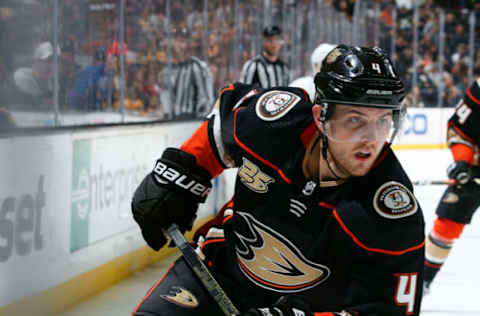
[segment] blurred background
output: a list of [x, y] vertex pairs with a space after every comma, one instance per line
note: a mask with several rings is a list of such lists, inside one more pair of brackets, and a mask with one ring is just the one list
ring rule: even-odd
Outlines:
[[[461, 97], [464, 89], [480, 73], [479, 28], [480, 3], [470, 0], [454, 1], [426, 0], [422, 1], [316, 0], [137, 0], [2, 0], [0, 4], [0, 106], [3, 114], [20, 127], [52, 127], [205, 117], [217, 92], [227, 83], [238, 80], [243, 63], [260, 52], [262, 43], [261, 31], [265, 25], [276, 24], [283, 28], [285, 44], [280, 55], [291, 66], [291, 78], [295, 79], [310, 71], [310, 55], [315, 47], [322, 42], [380, 46], [390, 54], [408, 88], [407, 104], [416, 107], [453, 107]], [[211, 92], [199, 106], [188, 105], [179, 111], [175, 107], [175, 72], [181, 63], [193, 55], [208, 67], [205, 82]]]

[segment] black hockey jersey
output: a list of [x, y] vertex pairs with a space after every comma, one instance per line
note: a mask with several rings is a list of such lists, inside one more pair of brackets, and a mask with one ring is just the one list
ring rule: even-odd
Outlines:
[[317, 182], [302, 175], [302, 162], [309, 142], [317, 131], [312, 115], [312, 106], [303, 90], [296, 88], [282, 88], [263, 90], [248, 85], [234, 84], [221, 91], [219, 108], [212, 115], [208, 123], [209, 142], [217, 160], [225, 167], [238, 167], [233, 202], [224, 212], [221, 223], [207, 234], [202, 249], [215, 275], [241, 310], [272, 305], [281, 295], [303, 299], [315, 312], [339, 312], [344, 310], [353, 315], [372, 316], [418, 315], [422, 293], [424, 249], [424, 222], [420, 206], [412, 193], [412, 185], [389, 146], [385, 146], [372, 170], [366, 176], [353, 178], [343, 182]]
[[455, 111], [448, 122], [447, 142], [450, 147], [454, 144], [462, 144], [470, 148], [472, 152], [472, 164], [478, 166], [480, 165], [480, 160], [479, 156], [480, 152], [479, 148], [480, 142], [480, 79], [477, 79], [466, 91], [464, 98], [459, 103], [456, 107]]

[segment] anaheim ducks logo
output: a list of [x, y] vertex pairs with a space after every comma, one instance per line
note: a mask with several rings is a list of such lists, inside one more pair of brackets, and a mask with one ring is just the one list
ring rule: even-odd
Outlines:
[[256, 220], [252, 215], [242, 212], [235, 213], [241, 216], [248, 225], [250, 232], [253, 237], [247, 237], [236, 233], [240, 244], [236, 246], [237, 258], [241, 271], [253, 282], [259, 286], [274, 291], [286, 293], [301, 291], [315, 286], [326, 280], [330, 274], [329, 268], [323, 265], [309, 261], [290, 241], [275, 231]]
[[411, 192], [402, 184], [394, 181], [390, 181], [383, 184], [376, 192], [374, 198], [373, 205], [378, 214], [384, 217], [392, 219], [402, 218], [414, 214], [418, 210], [418, 206], [416, 200]]
[[162, 298], [170, 302], [183, 307], [190, 308], [194, 308], [198, 306], [198, 301], [197, 299], [192, 293], [182, 287], [174, 286], [170, 289], [170, 291], [168, 295], [160, 295]]

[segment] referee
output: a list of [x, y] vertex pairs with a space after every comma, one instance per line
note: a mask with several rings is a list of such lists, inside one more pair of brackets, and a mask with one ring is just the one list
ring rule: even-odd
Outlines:
[[213, 85], [213, 78], [208, 64], [204, 61], [192, 55], [192, 51], [188, 41], [191, 39], [191, 34], [186, 28], [179, 28], [174, 30], [172, 64], [164, 69], [161, 74], [161, 81], [169, 93], [164, 96], [165, 104], [171, 105], [170, 114], [170, 118], [204, 118], [210, 111], [215, 101]]
[[282, 34], [281, 29], [277, 26], [267, 26], [263, 32], [263, 52], [249, 60], [243, 65], [240, 82], [248, 84], [256, 84], [263, 88], [269, 88], [277, 86], [286, 86], [290, 83], [289, 66], [279, 58], [279, 52], [284, 42], [281, 36]]

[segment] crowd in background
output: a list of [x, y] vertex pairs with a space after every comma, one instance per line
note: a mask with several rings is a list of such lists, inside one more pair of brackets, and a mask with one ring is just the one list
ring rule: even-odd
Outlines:
[[[57, 22], [52, 17], [53, 1], [41, 0], [4, 0], [0, 5], [0, 74], [1, 107], [11, 111], [52, 111], [54, 99], [53, 71], [55, 50], [53, 46], [52, 33], [55, 27], [58, 31], [58, 109], [63, 112], [80, 111], [116, 112], [123, 108], [131, 113], [167, 119], [172, 118], [176, 81], [173, 74], [193, 56], [206, 68], [203, 73], [204, 83], [211, 85], [212, 99], [226, 83], [238, 80], [243, 63], [260, 52], [261, 30], [266, 23], [265, 9], [258, 9], [258, 1], [248, 0], [171, 1], [167, 0], [125, 1], [124, 43], [120, 34], [120, 0], [59, 0]], [[417, 70], [418, 84], [412, 87], [413, 63], [413, 7], [398, 7], [395, 22], [392, 11], [395, 1], [380, 1], [380, 32], [376, 43], [387, 51], [391, 50], [390, 42], [394, 33], [395, 45], [394, 61], [409, 91], [410, 103], [414, 94], [417, 101], [416, 106], [434, 107], [440, 104], [447, 107], [454, 106], [462, 96], [468, 82], [467, 70], [470, 64], [469, 54], [469, 15], [472, 9], [477, 11], [477, 25], [480, 25], [480, 4], [471, 4], [466, 1], [458, 1], [460, 8], [445, 11], [445, 52], [442, 71], [439, 70], [439, 17], [437, 5], [439, 1], [425, 0], [419, 9]], [[354, 19], [355, 0], [271, 0], [270, 22], [281, 25], [296, 25], [295, 30], [284, 35], [285, 44], [283, 51], [287, 62], [297, 61], [298, 65], [292, 68], [292, 80], [309, 70], [309, 54], [320, 43], [314, 41], [322, 31], [312, 32], [309, 20], [319, 2], [344, 13], [350, 21]], [[474, 77], [480, 76], [480, 50], [476, 50], [474, 57]], [[175, 48], [178, 31], [182, 32], [186, 39], [181, 49]], [[304, 14], [305, 20], [296, 15], [294, 21], [289, 21], [288, 9]], [[190, 116], [202, 118], [209, 110], [203, 108]], [[292, 38], [310, 32], [301, 45]], [[474, 47], [480, 46], [479, 27]], [[16, 84], [20, 94], [31, 93], [21, 97], [14, 90]], [[361, 45], [374, 45], [370, 40]], [[445, 91], [438, 93], [442, 83]], [[124, 77], [125, 89], [121, 90]]]
[[[470, 85], [468, 71], [471, 62], [469, 54], [471, 48], [469, 40], [470, 24], [470, 12], [475, 12], [476, 27], [474, 40], [473, 73], [473, 78], [480, 78], [480, 49], [474, 49], [480, 47], [480, 2], [471, 0], [450, 1], [436, 0], [425, 0], [418, 7], [419, 16], [417, 26], [414, 25], [414, 7], [398, 6], [395, 21], [392, 12], [395, 1], [382, 1], [380, 19], [382, 31], [379, 46], [390, 52], [390, 43], [394, 30], [395, 34], [395, 50], [394, 63], [409, 92], [407, 102], [411, 104], [414, 94], [417, 107], [436, 107], [440, 105], [444, 107], [454, 107], [463, 96], [466, 88]], [[335, 6], [349, 15], [353, 14], [355, 0], [334, 0]], [[444, 32], [445, 36], [443, 57], [439, 57], [440, 39], [440, 9], [444, 10], [445, 17]], [[413, 39], [415, 26], [418, 33], [418, 39], [417, 62], [414, 66], [414, 54]], [[417, 86], [412, 86], [414, 67], [417, 73]], [[440, 68], [440, 59], [443, 64]]]

